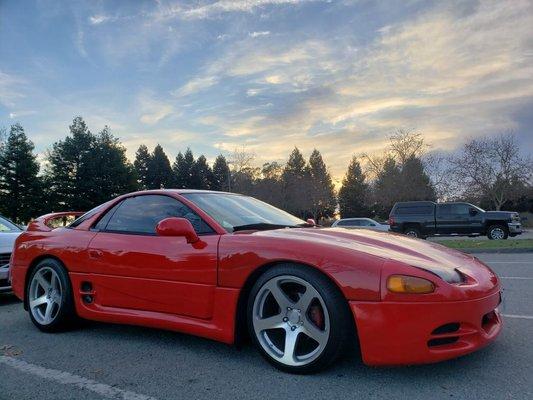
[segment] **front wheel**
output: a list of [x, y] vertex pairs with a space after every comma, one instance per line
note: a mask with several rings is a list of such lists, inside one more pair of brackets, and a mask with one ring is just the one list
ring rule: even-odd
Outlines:
[[352, 317], [345, 299], [336, 286], [319, 272], [295, 265], [285, 264], [273, 268], [261, 276], [253, 287], [249, 297], [247, 310], [249, 333], [262, 355], [277, 368], [290, 373], [313, 373], [325, 368], [338, 358], [351, 340], [355, 340]]
[[36, 327], [45, 332], [53, 332], [62, 330], [68, 326], [73, 320], [75, 316], [74, 308], [72, 300], [72, 289], [68, 275], [64, 267], [56, 259], [45, 259], [39, 263], [33, 271], [28, 282], [27, 295], [28, 310], [32, 321]]
[[503, 240], [508, 238], [508, 232], [506, 228], [502, 225], [494, 225], [490, 226], [487, 233], [487, 237], [491, 240]]

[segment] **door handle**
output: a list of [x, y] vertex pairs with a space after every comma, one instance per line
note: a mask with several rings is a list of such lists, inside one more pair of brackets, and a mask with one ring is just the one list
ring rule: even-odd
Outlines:
[[103, 254], [101, 251], [97, 250], [89, 250], [89, 257], [92, 259], [96, 259], [100, 258]]

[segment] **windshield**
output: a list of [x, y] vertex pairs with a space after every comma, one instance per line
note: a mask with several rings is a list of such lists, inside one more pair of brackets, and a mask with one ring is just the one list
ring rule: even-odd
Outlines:
[[219, 223], [225, 229], [229, 232], [232, 232], [250, 226], [250, 229], [257, 229], [261, 226], [283, 227], [288, 226], [293, 227], [307, 225], [304, 221], [289, 214], [266, 203], [251, 197], [236, 194], [212, 193], [188, 193], [182, 195], [186, 198], [190, 200]]
[[485, 212], [485, 210], [475, 205], [468, 203], [470, 206], [476, 209], [480, 212]]
[[0, 218], [0, 232], [20, 232], [22, 229], [10, 221], [4, 218]]

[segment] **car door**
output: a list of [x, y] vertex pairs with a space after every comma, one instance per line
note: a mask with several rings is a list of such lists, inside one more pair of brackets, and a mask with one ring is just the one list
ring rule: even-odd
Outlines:
[[340, 226], [347, 229], [355, 229], [360, 228], [361, 224], [362, 223], [358, 220], [347, 219], [349, 220], [340, 221], [339, 226]]
[[437, 217], [437, 221], [440, 226], [439, 233], [456, 234], [464, 234], [469, 232], [470, 224], [469, 206], [467, 204], [457, 203], [458, 204], [444, 204], [438, 206], [440, 213]]
[[470, 204], [467, 204], [468, 208], [469, 216], [469, 222], [468, 233], [475, 233], [480, 234], [483, 230], [483, 216], [481, 211], [477, 208]]
[[450, 234], [453, 232], [454, 226], [456, 222], [454, 218], [455, 217], [452, 211], [452, 204], [438, 204], [436, 212], [436, 234]]
[[[190, 316], [200, 318], [210, 318], [214, 293], [217, 280], [217, 251], [219, 235], [190, 208], [173, 197], [162, 195], [141, 195], [127, 198], [107, 212], [94, 227], [98, 232], [89, 245], [88, 251], [91, 271], [91, 282], [95, 293], [94, 301], [98, 306], [149, 311]], [[155, 235], [155, 228], [158, 222], [168, 217], [186, 217], [192, 224], [200, 238], [200, 242], [189, 244], [184, 237], [164, 237]]]

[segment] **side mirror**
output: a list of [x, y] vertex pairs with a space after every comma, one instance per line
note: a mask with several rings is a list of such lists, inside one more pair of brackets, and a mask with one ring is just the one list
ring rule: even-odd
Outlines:
[[478, 214], [478, 211], [476, 209], [472, 208], [469, 209], [469, 214], [472, 216], [474, 216]]
[[312, 226], [316, 226], [316, 221], [314, 219], [310, 218], [306, 220], [307, 224], [311, 225]]
[[194, 243], [199, 241], [199, 238], [192, 225], [189, 220], [183, 218], [172, 217], [161, 220], [156, 227], [156, 231], [157, 235], [162, 236], [185, 237], [188, 243]]

